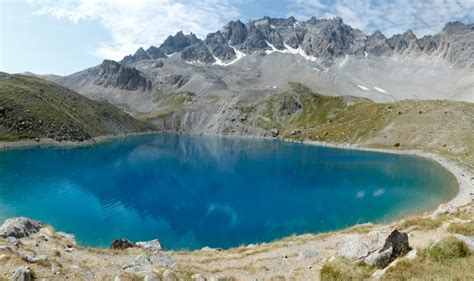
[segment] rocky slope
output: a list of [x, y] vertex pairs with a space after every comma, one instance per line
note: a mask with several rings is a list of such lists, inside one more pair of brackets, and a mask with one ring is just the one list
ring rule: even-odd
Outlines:
[[457, 22], [449, 23], [439, 33], [418, 38], [410, 31], [387, 38], [379, 32], [368, 35], [345, 24], [340, 18], [299, 21], [294, 18], [278, 19], [265, 17], [245, 24], [240, 21], [231, 21], [220, 30], [209, 34], [203, 41], [191, 33], [187, 35], [181, 32], [169, 37], [158, 47], [152, 46], [147, 49], [140, 48], [135, 54], [124, 57], [121, 62], [104, 61], [101, 65], [64, 77], [52, 76], [48, 78], [89, 97], [97, 99], [103, 98], [133, 113], [149, 113], [158, 111], [161, 107], [153, 101], [169, 93], [188, 92], [200, 97], [217, 97], [225, 103], [257, 96], [266, 97], [289, 89], [288, 82], [299, 82], [322, 94], [339, 96], [348, 95], [368, 98], [376, 102], [391, 102], [406, 99], [442, 99], [474, 102], [474, 25]]
[[83, 141], [96, 136], [142, 132], [150, 129], [149, 126], [135, 119], [114, 106], [104, 101], [93, 101], [63, 87], [43, 79], [29, 76], [0, 73], [0, 141], [14, 141], [18, 140], [48, 138], [58, 141]]

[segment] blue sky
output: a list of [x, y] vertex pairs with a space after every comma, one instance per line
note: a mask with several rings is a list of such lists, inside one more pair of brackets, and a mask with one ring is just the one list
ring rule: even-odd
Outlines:
[[244, 22], [267, 15], [273, 17], [287, 17], [291, 15], [303, 21], [313, 15], [319, 18], [342, 17], [345, 22], [368, 33], [378, 29], [388, 36], [411, 29], [419, 36], [436, 33], [449, 21], [459, 20], [466, 23], [474, 23], [474, 0], [348, 0], [265, 0], [261, 1], [241, 0], [203, 0], [199, 1], [187, 0], [46, 0], [0, 0], [0, 70], [12, 73], [28, 71], [41, 74], [53, 73], [63, 75], [72, 73], [100, 63], [105, 58], [120, 60], [124, 56], [135, 51], [140, 46], [158, 45], [169, 35], [181, 30], [195, 33], [203, 39], [208, 32], [218, 30], [229, 20], [240, 19]]

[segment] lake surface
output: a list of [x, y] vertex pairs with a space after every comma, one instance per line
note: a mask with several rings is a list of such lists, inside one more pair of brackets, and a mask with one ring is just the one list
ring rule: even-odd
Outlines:
[[0, 222], [11, 216], [27, 216], [53, 225], [56, 229], [75, 234], [78, 241], [85, 245], [108, 246], [113, 239], [123, 237], [136, 241], [159, 238], [166, 249], [197, 249], [205, 246], [226, 248], [250, 243], [267, 242], [289, 235], [333, 230], [364, 222], [372, 222], [396, 218], [408, 212], [426, 210], [454, 196], [457, 191], [457, 183], [453, 175], [433, 161], [412, 156], [330, 148], [271, 140], [164, 134], [157, 134], [125, 138], [83, 148], [35, 148], [0, 151]]

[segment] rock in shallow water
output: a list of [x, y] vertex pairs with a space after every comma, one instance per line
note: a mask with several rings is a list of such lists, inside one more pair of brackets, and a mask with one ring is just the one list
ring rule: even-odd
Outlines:
[[43, 226], [41, 222], [37, 221], [24, 217], [19, 217], [15, 218], [6, 219], [0, 227], [0, 236], [7, 237], [11, 236], [17, 238], [21, 238], [26, 237], [39, 231]]

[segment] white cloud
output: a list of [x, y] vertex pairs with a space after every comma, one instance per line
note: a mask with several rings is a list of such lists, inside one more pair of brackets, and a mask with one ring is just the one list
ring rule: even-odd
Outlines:
[[191, 32], [203, 38], [208, 32], [218, 30], [230, 19], [239, 17], [239, 13], [229, 0], [202, 0], [198, 1], [154, 0], [75, 0], [71, 1], [65, 0], [58, 1], [44, 0], [29, 0], [30, 4], [34, 6], [38, 15], [51, 15], [59, 19], [65, 19], [75, 22], [90, 20], [96, 21], [105, 27], [110, 33], [113, 42], [103, 42], [95, 52], [100, 58], [120, 59], [125, 55], [132, 53], [141, 46], [159, 45], [168, 35], [173, 34], [181, 30], [186, 33]]
[[439, 32], [447, 22], [457, 20], [470, 22], [474, 21], [474, 0], [468, 0], [377, 0], [336, 0], [332, 1], [324, 0], [292, 0], [292, 2], [289, 14], [295, 14], [304, 18], [315, 16], [318, 18], [324, 18], [338, 16], [342, 18], [344, 22], [355, 28], [361, 29], [366, 32], [372, 32], [376, 30], [380, 30], [388, 36], [398, 33], [402, 33], [411, 28], [418, 36]]

